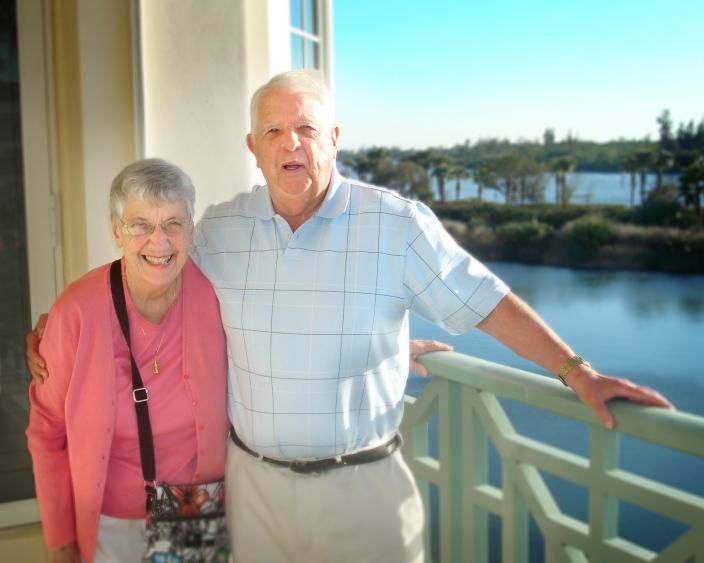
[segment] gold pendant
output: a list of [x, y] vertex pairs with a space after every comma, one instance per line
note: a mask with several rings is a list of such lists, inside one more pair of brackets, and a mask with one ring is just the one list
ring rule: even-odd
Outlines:
[[160, 366], [157, 358], [155, 357], [152, 364], [153, 371], [154, 375], [159, 374], [160, 368]]

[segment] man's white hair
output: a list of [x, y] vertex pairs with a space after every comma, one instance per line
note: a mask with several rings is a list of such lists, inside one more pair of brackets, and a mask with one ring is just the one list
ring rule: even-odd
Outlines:
[[314, 98], [320, 103], [329, 122], [327, 125], [331, 126], [335, 123], [334, 103], [331, 93], [323, 81], [319, 72], [307, 69], [298, 69], [284, 72], [276, 75], [254, 92], [251, 99], [250, 108], [250, 132], [253, 132], [261, 99], [271, 91], [284, 90], [305, 94]]

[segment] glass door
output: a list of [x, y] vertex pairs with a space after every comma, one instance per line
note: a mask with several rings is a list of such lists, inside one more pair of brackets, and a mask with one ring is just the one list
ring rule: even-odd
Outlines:
[[24, 190], [22, 163], [22, 143], [15, 1], [1, 3], [0, 28], [0, 504], [34, 497], [34, 491], [30, 457], [27, 451], [24, 433], [27, 423], [28, 408], [27, 393], [27, 374], [24, 362], [24, 335], [30, 326], [30, 313]]

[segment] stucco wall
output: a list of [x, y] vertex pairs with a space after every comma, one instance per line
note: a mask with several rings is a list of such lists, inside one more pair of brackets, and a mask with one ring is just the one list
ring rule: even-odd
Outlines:
[[230, 199], [236, 192], [249, 190], [259, 178], [253, 159], [246, 149], [245, 137], [249, 127], [248, 104], [252, 91], [273, 73], [285, 69], [289, 63], [285, 46], [269, 39], [280, 35], [287, 39], [287, 2], [280, 0], [210, 0], [206, 2], [195, 0], [152, 0], [141, 3], [141, 58], [142, 64], [144, 155], [166, 158], [182, 166], [191, 176], [197, 188], [197, 216], [211, 203]]

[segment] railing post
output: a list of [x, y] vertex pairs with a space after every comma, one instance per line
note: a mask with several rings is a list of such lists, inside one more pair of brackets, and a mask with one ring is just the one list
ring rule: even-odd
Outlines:
[[[606, 540], [616, 537], [618, 533], [618, 500], [606, 494], [601, 485], [604, 481], [606, 472], [618, 466], [619, 446], [619, 433], [608, 431], [601, 427], [592, 426], [590, 430], [590, 473], [589, 500], [589, 527], [592, 545], [599, 549]], [[591, 561], [602, 561], [603, 553], [589, 553]]]
[[472, 555], [468, 559], [476, 563], [486, 563], [489, 559], [489, 541], [488, 513], [485, 509], [480, 507], [476, 490], [478, 486], [488, 484], [488, 435], [473, 407], [472, 398], [477, 396], [476, 390], [465, 387], [464, 414], [470, 442], [467, 446], [467, 455], [471, 457], [466, 464], [466, 481], [469, 485], [465, 492], [465, 514], [467, 534], [465, 534], [465, 553]]
[[463, 441], [462, 385], [456, 382], [448, 381], [440, 397], [440, 406], [439, 411], [440, 421], [439, 428], [440, 460], [442, 471], [446, 477], [440, 489], [440, 513], [441, 561], [463, 561], [464, 537], [464, 473], [462, 465], [462, 459], [464, 448]]
[[528, 559], [528, 512], [526, 504], [519, 491], [516, 472], [517, 468], [513, 460], [503, 460], [502, 475], [502, 487], [504, 492], [503, 505], [502, 548], [502, 560], [517, 563], [526, 563]]
[[[423, 543], [425, 547], [425, 563], [431, 562], [431, 522], [430, 483], [424, 479], [417, 479], [417, 486], [423, 502], [425, 525], [423, 529]], [[429, 456], [429, 447], [428, 426], [426, 422], [422, 422], [413, 425], [410, 434], [412, 442], [412, 451], [414, 456]], [[403, 432], [404, 437], [408, 433]]]

